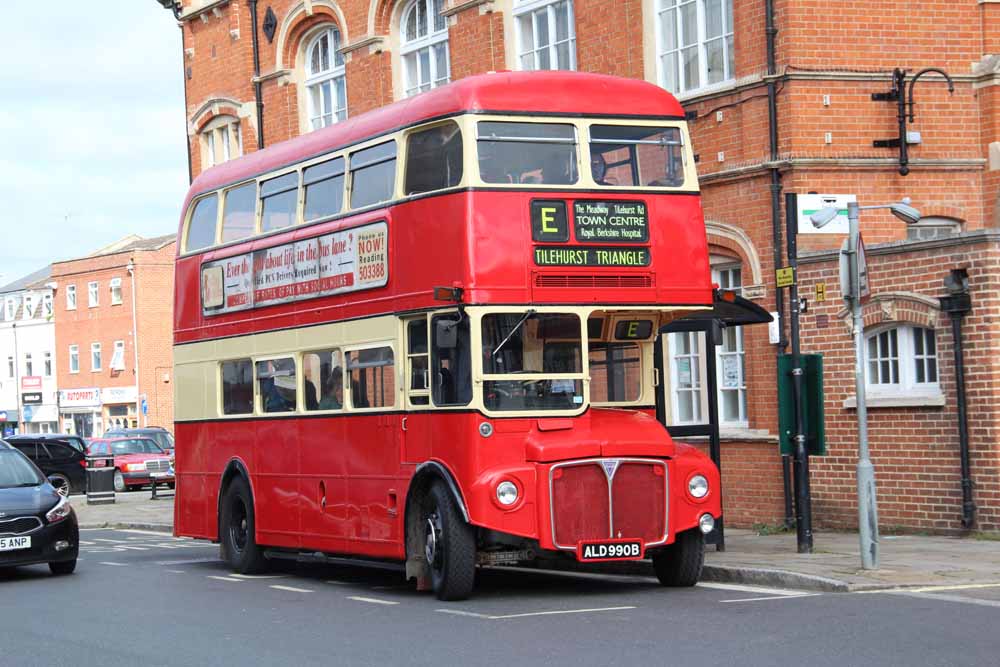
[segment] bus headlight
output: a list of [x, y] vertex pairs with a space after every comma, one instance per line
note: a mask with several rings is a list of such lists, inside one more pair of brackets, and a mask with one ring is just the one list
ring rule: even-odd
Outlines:
[[504, 506], [510, 506], [517, 502], [518, 496], [518, 490], [516, 485], [510, 481], [503, 481], [496, 487], [496, 496], [499, 503]]
[[693, 475], [688, 482], [690, 495], [695, 498], [698, 499], [704, 498], [709, 492], [709, 486], [707, 478], [702, 475]]

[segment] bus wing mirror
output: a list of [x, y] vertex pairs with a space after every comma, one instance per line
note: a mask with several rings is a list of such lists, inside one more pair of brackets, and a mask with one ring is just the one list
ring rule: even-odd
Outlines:
[[435, 327], [435, 346], [441, 349], [454, 349], [457, 347], [458, 327], [458, 321], [442, 320], [437, 320]]

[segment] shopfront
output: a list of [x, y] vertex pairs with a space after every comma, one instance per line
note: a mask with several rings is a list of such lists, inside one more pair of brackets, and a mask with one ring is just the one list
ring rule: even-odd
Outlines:
[[104, 424], [102, 412], [102, 397], [100, 388], [60, 390], [60, 414], [63, 432], [75, 434], [84, 437], [96, 437], [104, 433]]
[[106, 431], [115, 428], [137, 428], [136, 403], [136, 389], [133, 385], [128, 387], [106, 387], [101, 390], [101, 395], [103, 406], [103, 420]]

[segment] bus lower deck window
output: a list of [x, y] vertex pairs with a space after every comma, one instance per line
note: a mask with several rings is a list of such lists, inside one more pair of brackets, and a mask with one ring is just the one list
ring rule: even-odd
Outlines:
[[245, 414], [253, 413], [253, 391], [252, 364], [250, 358], [221, 362], [222, 398], [222, 410], [224, 415]]
[[296, 410], [296, 389], [297, 391], [295, 360], [291, 358], [257, 361], [257, 376], [261, 410], [266, 413], [283, 412], [291, 412]]

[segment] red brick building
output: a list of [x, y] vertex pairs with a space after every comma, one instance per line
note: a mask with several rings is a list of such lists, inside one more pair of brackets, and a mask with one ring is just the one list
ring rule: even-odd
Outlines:
[[[787, 298], [776, 293], [774, 270], [784, 259], [784, 192], [854, 195], [861, 204], [885, 204], [909, 195], [926, 219], [910, 229], [884, 211], [865, 212], [860, 223], [867, 244], [873, 295], [866, 316], [872, 454], [879, 482], [880, 519], [884, 525], [943, 531], [962, 529], [962, 503], [955, 370], [950, 322], [937, 303], [951, 270], [966, 270], [974, 309], [964, 324], [974, 528], [1000, 529], [1000, 441], [997, 436], [996, 299], [1000, 173], [1000, 4], [983, 0], [941, 0], [832, 4], [796, 0], [157, 0], [174, 11], [182, 31], [191, 173], [236, 156], [462, 77], [491, 70], [561, 68], [647, 79], [675, 92], [689, 112], [717, 281], [738, 289], [771, 311], [787, 310]], [[857, 449], [852, 346], [837, 285], [836, 259], [844, 233], [815, 233], [806, 226], [799, 237], [800, 289], [811, 305], [802, 319], [803, 350], [825, 353], [828, 457], [812, 461], [814, 522], [822, 527], [856, 524], [854, 470]], [[730, 524], [778, 523], [784, 516], [781, 458], [776, 447], [776, 357], [783, 345], [771, 343], [766, 327], [728, 332], [719, 354], [727, 513]], [[673, 413], [686, 422], [704, 418], [707, 390], [694, 369], [704, 364], [704, 340], [670, 340]], [[900, 147], [876, 148], [872, 142], [900, 137], [895, 101], [874, 101], [871, 94], [889, 92], [896, 67], [910, 72], [905, 89], [915, 102], [908, 140], [908, 175], [901, 175]], [[910, 89], [914, 73], [940, 67], [955, 81], [951, 95], [939, 74], [927, 73]]]
[[[55, 283], [55, 332], [61, 430], [88, 437], [99, 436], [114, 426], [159, 425], [172, 430], [173, 415], [172, 362], [172, 301], [175, 245], [174, 234], [150, 239], [130, 236], [84, 257], [53, 263], [51, 280]], [[142, 414], [142, 399], [147, 403], [147, 414]]]

